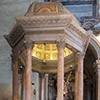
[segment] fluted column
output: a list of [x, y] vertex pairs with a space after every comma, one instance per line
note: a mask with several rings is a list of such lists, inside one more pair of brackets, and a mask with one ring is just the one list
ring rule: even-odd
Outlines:
[[22, 92], [21, 90], [22, 95], [21, 96], [21, 100], [25, 100], [25, 68], [23, 66], [22, 73], [22, 90], [21, 88]]
[[25, 45], [26, 49], [26, 60], [25, 73], [25, 100], [32, 100], [32, 54], [33, 42], [31, 41], [26, 41]]
[[100, 100], [100, 59], [96, 60], [97, 67], [98, 75], [98, 99], [96, 100]]
[[58, 62], [57, 75], [57, 100], [63, 100], [63, 96], [64, 82], [64, 52], [65, 42], [66, 41], [62, 40], [57, 42], [58, 52]]
[[78, 85], [77, 89], [78, 87], [77, 91], [78, 95], [76, 96], [78, 97], [77, 100], [83, 100], [83, 62], [84, 56], [80, 53], [78, 53], [77, 56], [77, 63], [78, 69], [77, 67], [78, 75]]
[[13, 53], [12, 58], [12, 67], [13, 71], [12, 74], [13, 72], [12, 78], [13, 76], [12, 83], [13, 87], [11, 88], [13, 88], [12, 93], [12, 100], [19, 100], [19, 90], [18, 77], [18, 53]]
[[44, 74], [42, 74], [38, 75], [40, 76], [40, 99], [38, 100], [44, 100]]

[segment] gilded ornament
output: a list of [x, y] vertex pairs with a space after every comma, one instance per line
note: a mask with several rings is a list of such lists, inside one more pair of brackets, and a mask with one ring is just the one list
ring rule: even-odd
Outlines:
[[[32, 55], [35, 57], [44, 61], [47, 60], [57, 60], [58, 58], [58, 52], [56, 44], [35, 44], [33, 50], [32, 51]], [[65, 47], [64, 51], [65, 51], [64, 57], [68, 56], [68, 55], [72, 54], [72, 51]], [[71, 52], [68, 52], [69, 51]]]
[[54, 12], [58, 12], [57, 5], [54, 3], [45, 3], [47, 4], [43, 3], [39, 4], [41, 3], [36, 4], [38, 3], [35, 4], [33, 10], [34, 8], [34, 13], [39, 13], [37, 14], [41, 13], [45, 13]]

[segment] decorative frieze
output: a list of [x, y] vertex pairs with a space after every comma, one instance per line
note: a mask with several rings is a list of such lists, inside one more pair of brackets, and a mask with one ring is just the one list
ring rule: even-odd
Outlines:
[[45, 27], [52, 26], [61, 26], [61, 25], [65, 26], [69, 25], [70, 21], [71, 23], [71, 19], [70, 15], [69, 18], [65, 18], [63, 15], [57, 16], [52, 16], [54, 15], [50, 16], [49, 15], [47, 16], [34, 16], [34, 18], [32, 17], [17, 17], [17, 19], [16, 19], [18, 23], [25, 27], [26, 27], [32, 26], [33, 28], [36, 27], [42, 26], [40, 27], [47, 26]]

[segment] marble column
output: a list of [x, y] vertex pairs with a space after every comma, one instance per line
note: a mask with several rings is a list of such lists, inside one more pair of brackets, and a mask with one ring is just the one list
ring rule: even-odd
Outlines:
[[22, 73], [22, 82], [21, 85], [22, 83], [21, 95], [21, 100], [25, 100], [25, 68], [23, 66]]
[[42, 74], [38, 75], [40, 76], [40, 99], [38, 100], [44, 100], [44, 74]]
[[25, 45], [26, 49], [26, 60], [25, 73], [25, 100], [32, 100], [32, 56], [33, 42], [31, 41], [26, 41]]
[[78, 53], [77, 56], [77, 63], [78, 69], [77, 67], [78, 73], [78, 81], [77, 94], [78, 92], [77, 98], [78, 96], [77, 100], [83, 100], [83, 64], [84, 56], [80, 53]]
[[46, 96], [45, 100], [48, 100], [48, 74], [45, 74], [46, 84]]
[[65, 41], [62, 40], [57, 42], [58, 52], [58, 62], [57, 75], [57, 100], [63, 100], [63, 96], [64, 82], [64, 53]]
[[74, 91], [75, 89], [74, 96], [75, 100], [78, 100], [78, 67], [76, 65], [75, 70], [75, 88]]
[[12, 58], [12, 65], [13, 73], [12, 77], [13, 77], [12, 83], [13, 87], [11, 88], [13, 88], [12, 93], [12, 100], [19, 100], [19, 86], [18, 73], [18, 53], [13, 53]]
[[98, 75], [98, 99], [96, 100], [100, 100], [100, 59], [96, 60], [97, 67]]

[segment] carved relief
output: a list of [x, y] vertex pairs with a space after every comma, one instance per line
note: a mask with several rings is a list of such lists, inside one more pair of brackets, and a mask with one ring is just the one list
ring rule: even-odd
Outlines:
[[86, 30], [88, 30], [93, 29], [94, 25], [94, 23], [92, 22], [87, 22], [83, 24], [82, 27]]
[[33, 3], [29, 8], [26, 14], [26, 16], [29, 15], [27, 16], [34, 14], [51, 14], [55, 13], [53, 14], [60, 13], [70, 13], [66, 11], [67, 10], [63, 8], [62, 4], [55, 2], [57, 3], [53, 2], [47, 2], [43, 3], [45, 2], [41, 2], [39, 3]]
[[35, 13], [41, 13], [54, 12], [58, 12], [57, 5], [53, 3], [41, 3], [41, 6], [40, 3], [36, 3], [34, 7], [35, 8], [33, 8]]
[[49, 26], [55, 26], [53, 25], [57, 26], [61, 26], [61, 25], [65, 26], [69, 25], [70, 21], [71, 23], [71, 18], [61, 18], [61, 19], [58, 17], [51, 17], [47, 16], [49, 17], [43, 17], [45, 18], [40, 17], [28, 18], [22, 18], [20, 21], [17, 17], [17, 22], [22, 25], [26, 27], [34, 27], [32, 28], [43, 26], [41, 27], [46, 26], [47, 28], [47, 26], [51, 27]]
[[95, 27], [98, 23], [99, 21], [99, 19], [91, 18], [84, 18], [83, 21], [82, 26], [86, 31], [90, 30], [93, 31], [93, 32], [95, 35], [99, 33], [100, 31], [100, 29]]

